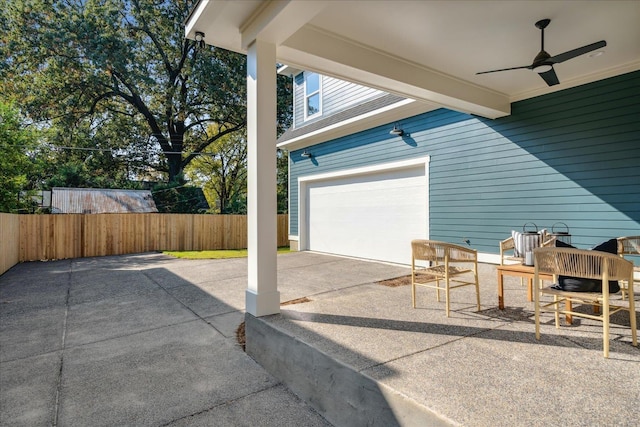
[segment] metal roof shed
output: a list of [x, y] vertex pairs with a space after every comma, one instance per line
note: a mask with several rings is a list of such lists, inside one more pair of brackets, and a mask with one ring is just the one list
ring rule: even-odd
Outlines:
[[78, 188], [67, 188], [55, 187], [52, 189], [51, 202], [52, 213], [142, 213], [159, 212], [149, 190], [100, 189]]

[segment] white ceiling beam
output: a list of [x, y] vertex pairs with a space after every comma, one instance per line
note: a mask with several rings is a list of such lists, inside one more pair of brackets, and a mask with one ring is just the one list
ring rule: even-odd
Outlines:
[[311, 0], [305, 1], [283, 0], [270, 0], [261, 4], [249, 18], [240, 28], [242, 49], [246, 50], [253, 41], [259, 38], [264, 41], [278, 45], [288, 38], [308, 22], [327, 5], [327, 1], [321, 1]]
[[413, 99], [437, 103], [448, 108], [490, 118], [496, 118], [509, 115], [511, 111], [510, 100], [508, 96], [393, 56], [370, 47], [333, 35], [307, 24], [280, 45], [277, 52], [278, 60], [287, 64], [313, 70], [317, 72], [360, 84], [380, 89]]

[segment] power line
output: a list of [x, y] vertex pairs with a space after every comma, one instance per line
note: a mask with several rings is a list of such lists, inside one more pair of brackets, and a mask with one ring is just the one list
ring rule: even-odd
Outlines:
[[[218, 153], [200, 152], [190, 152], [168, 151], [146, 150], [136, 150], [131, 153], [143, 153], [160, 155], [163, 154], [200, 155], [216, 156]], [[116, 152], [119, 150], [127, 150], [125, 149], [97, 148], [81, 147], [57, 146], [50, 146], [49, 148], [53, 149], [74, 150], [82, 151], [105, 152], [111, 152], [115, 155], [119, 155]], [[34, 149], [35, 147], [24, 145], [11, 145], [11, 147], [21, 148], [28, 149]]]

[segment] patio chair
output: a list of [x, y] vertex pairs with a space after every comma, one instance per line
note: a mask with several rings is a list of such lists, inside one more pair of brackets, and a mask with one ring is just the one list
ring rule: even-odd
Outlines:
[[[624, 237], [620, 237], [617, 239], [618, 243], [618, 253], [621, 257], [628, 256], [636, 256], [640, 255], [640, 236], [628, 236]], [[620, 285], [623, 299], [624, 299], [627, 292], [628, 285], [626, 281], [620, 281]], [[634, 273], [640, 273], [640, 266], [634, 266]], [[637, 285], [640, 281], [640, 280], [633, 278]]]
[[[500, 242], [500, 265], [505, 265], [505, 261], [509, 261], [515, 264], [523, 264], [525, 260], [524, 257], [516, 256], [515, 246], [515, 242], [513, 236], [512, 236]], [[543, 234], [543, 241], [541, 245], [543, 247], [550, 247], [555, 245], [556, 237]], [[524, 286], [524, 279], [520, 277], [521, 286]]]
[[[500, 265], [505, 265], [505, 261], [510, 261], [516, 263], [522, 264], [524, 261], [524, 257], [518, 256], [515, 255], [515, 244], [513, 236], [508, 238], [500, 242]], [[545, 235], [542, 242], [541, 247], [551, 247], [555, 245], [556, 237], [554, 236]]]
[[[446, 316], [450, 317], [450, 289], [466, 286], [475, 286], [477, 310], [480, 311], [480, 303], [477, 260], [477, 251], [466, 247], [439, 241], [417, 239], [411, 242], [412, 248], [412, 306], [416, 309], [416, 287], [421, 286], [436, 289], [437, 301], [440, 302], [440, 291], [445, 290]], [[424, 267], [416, 265], [416, 261], [425, 261], [430, 264]]]
[[[603, 352], [606, 359], [609, 355], [609, 336], [610, 316], [619, 311], [627, 311], [629, 315], [632, 338], [632, 345], [637, 346], [637, 330], [634, 299], [630, 298], [626, 301], [619, 299], [610, 299], [609, 281], [618, 281], [625, 280], [629, 281], [629, 293], [633, 295], [633, 263], [617, 255], [603, 252], [568, 248], [556, 248], [546, 247], [534, 249], [534, 284], [540, 284], [538, 275], [544, 273], [553, 275], [556, 279], [563, 276], [573, 279], [579, 278], [595, 280], [598, 285], [595, 292], [573, 292], [560, 289], [559, 285], [547, 287], [534, 286], [535, 324], [536, 339], [540, 340], [540, 315], [542, 311], [551, 311], [555, 313], [555, 324], [558, 329], [561, 314], [603, 321]], [[576, 311], [574, 303], [591, 304], [601, 309], [592, 314], [581, 311]], [[553, 295], [553, 302], [542, 302], [542, 295]], [[563, 311], [560, 303], [567, 303], [566, 307]]]

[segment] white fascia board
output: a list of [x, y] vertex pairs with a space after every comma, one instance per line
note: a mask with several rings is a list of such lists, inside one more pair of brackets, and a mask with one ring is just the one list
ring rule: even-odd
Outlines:
[[440, 106], [410, 99], [406, 99], [395, 103], [348, 119], [283, 142], [278, 144], [277, 147], [286, 149], [290, 151], [306, 147], [338, 138], [344, 136], [352, 134], [398, 120], [438, 109]]
[[229, 0], [200, 0], [194, 10], [193, 10], [185, 23], [185, 37], [189, 39], [195, 39], [195, 32], [198, 31], [205, 33], [206, 37], [206, 30], [215, 25], [216, 21], [222, 16], [225, 9], [229, 2]]
[[286, 76], [293, 77], [302, 72], [303, 72], [303, 70], [289, 65], [284, 65], [277, 69], [277, 74]]
[[447, 108], [493, 119], [509, 115], [511, 111], [510, 99], [507, 95], [491, 90], [402, 59], [329, 33], [307, 24], [277, 47], [277, 54], [279, 61], [342, 79], [422, 101], [436, 103]]

